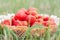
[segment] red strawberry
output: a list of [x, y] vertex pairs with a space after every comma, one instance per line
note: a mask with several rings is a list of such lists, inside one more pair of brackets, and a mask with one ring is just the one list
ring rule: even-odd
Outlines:
[[5, 20], [0, 23], [7, 25], [11, 25], [11, 21], [9, 20]]
[[36, 23], [37, 21], [39, 25], [40, 24], [44, 21], [43, 20], [41, 17], [40, 19], [36, 19]]
[[31, 11], [31, 13], [30, 11], [31, 15], [36, 16], [37, 14], [37, 12], [35, 11]]
[[43, 18], [41, 15], [37, 15], [37, 19]]
[[49, 19], [49, 17], [44, 17], [43, 19], [44, 21], [48, 21]]
[[42, 25], [46, 27], [50, 26], [49, 25], [48, 21], [43, 21]]
[[21, 21], [25, 20], [25, 19], [27, 16], [28, 15], [24, 13], [26, 12], [22, 9], [20, 10], [16, 13], [15, 18], [17, 20], [21, 20]]
[[51, 25], [56, 25], [56, 24], [54, 20], [55, 19], [50, 18], [50, 20], [49, 20]]
[[21, 22], [18, 20], [12, 19], [12, 26], [22, 26]]
[[26, 19], [30, 24], [31, 27], [36, 21], [36, 17], [31, 15], [28, 15], [28, 17]]
[[28, 9], [26, 14], [28, 15], [32, 14], [30, 15], [36, 16], [37, 14], [37, 12], [35, 8], [30, 8]]
[[28, 25], [27, 21], [21, 21], [22, 25], [24, 26], [28, 26]]
[[15, 26], [27, 26], [27, 24], [28, 26], [27, 21], [23, 21], [15, 20], [13, 17], [12, 21], [12, 25]]

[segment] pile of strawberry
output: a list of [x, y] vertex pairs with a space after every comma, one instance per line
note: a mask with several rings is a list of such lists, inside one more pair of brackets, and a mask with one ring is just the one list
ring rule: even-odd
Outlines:
[[34, 24], [37, 24], [35, 23], [40, 24], [41, 24], [46, 27], [51, 26], [52, 27], [56, 26], [56, 24], [54, 20], [54, 19], [49, 16], [43, 16], [39, 14], [38, 13], [36, 8], [30, 8], [26, 10], [27, 9], [23, 8], [19, 10], [15, 15], [10, 18], [12, 19], [7, 19], [1, 22], [1, 24], [3, 24], [11, 26], [27, 26], [28, 28], [29, 24], [31, 28]]

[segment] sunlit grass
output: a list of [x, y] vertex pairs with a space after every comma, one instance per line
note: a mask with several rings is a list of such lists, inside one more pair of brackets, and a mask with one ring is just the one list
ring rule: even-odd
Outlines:
[[39, 10], [40, 13], [47, 14], [54, 14], [58, 16], [60, 16], [59, 13], [60, 15], [60, 0], [0, 0], [0, 12], [1, 14], [4, 13], [8, 12], [13, 13], [11, 12], [16, 13], [20, 8], [24, 8], [35, 7]]

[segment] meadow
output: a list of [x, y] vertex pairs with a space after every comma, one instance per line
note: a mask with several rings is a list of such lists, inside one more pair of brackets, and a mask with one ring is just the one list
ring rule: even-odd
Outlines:
[[0, 0], [0, 14], [12, 13], [16, 13], [20, 8], [24, 8], [28, 9], [29, 7], [33, 7], [37, 8], [39, 13], [42, 14], [40, 13], [44, 14], [47, 14], [52, 15], [50, 14], [60, 16], [60, 0]]

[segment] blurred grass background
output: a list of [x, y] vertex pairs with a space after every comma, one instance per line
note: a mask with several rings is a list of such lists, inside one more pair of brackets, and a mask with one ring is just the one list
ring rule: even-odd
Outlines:
[[52, 14], [56, 15], [60, 17], [60, 0], [0, 0], [0, 14], [3, 14], [8, 12], [11, 13], [16, 13], [20, 8], [24, 8], [28, 9], [30, 7], [34, 7], [38, 9], [39, 11], [39, 13], [47, 14], [51, 15]]

